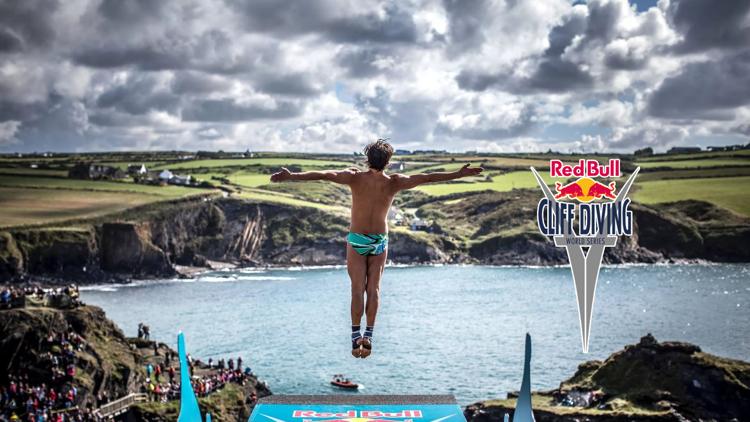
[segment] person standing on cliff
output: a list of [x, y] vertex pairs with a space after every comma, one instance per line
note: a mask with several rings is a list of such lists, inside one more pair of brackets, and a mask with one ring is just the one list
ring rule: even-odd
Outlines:
[[[351, 222], [347, 239], [347, 268], [351, 283], [352, 356], [364, 359], [371, 354], [373, 333], [379, 302], [380, 282], [387, 258], [388, 232], [387, 216], [395, 195], [400, 191], [410, 189], [425, 183], [449, 181], [463, 177], [479, 175], [483, 169], [479, 167], [471, 167], [467, 164], [457, 171], [410, 175], [394, 174], [386, 174], [386, 169], [393, 154], [393, 148], [386, 140], [380, 139], [364, 147], [364, 151], [369, 169], [364, 171], [354, 168], [343, 170], [316, 171], [293, 173], [285, 168], [271, 176], [271, 182], [324, 180], [349, 186], [352, 194]], [[360, 325], [362, 317], [365, 312], [367, 325], [363, 336]]]

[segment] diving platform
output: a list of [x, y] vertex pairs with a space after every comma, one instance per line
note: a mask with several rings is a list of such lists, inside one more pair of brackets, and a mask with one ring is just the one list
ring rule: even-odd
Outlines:
[[371, 395], [349, 394], [347, 395], [274, 395], [259, 399], [248, 422], [465, 422], [463, 412], [452, 395]]

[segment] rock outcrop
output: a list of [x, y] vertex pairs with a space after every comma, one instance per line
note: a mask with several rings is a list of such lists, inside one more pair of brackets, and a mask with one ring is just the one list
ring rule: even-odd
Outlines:
[[[20, 308], [0, 310], [0, 385], [8, 385], [10, 378], [23, 379], [32, 386], [46, 385], [62, 392], [73, 386], [78, 390], [74, 405], [82, 408], [95, 407], [96, 399], [100, 394], [114, 400], [132, 393], [139, 393], [146, 378], [146, 363], [156, 364], [159, 359], [162, 363], [166, 355], [177, 356], [176, 352], [162, 343], [156, 344], [152, 341], [126, 338], [122, 331], [107, 317], [102, 309], [94, 306], [74, 306], [52, 308], [36, 304]], [[250, 396], [263, 397], [271, 394], [268, 386], [253, 375], [248, 375], [242, 385], [228, 382], [222, 389], [198, 400], [203, 412], [211, 412], [215, 420], [247, 420], [254, 404]], [[173, 400], [166, 403], [156, 402], [143, 403], [130, 409], [131, 414], [124, 420], [176, 421], [179, 401]], [[74, 363], [74, 376], [53, 376], [54, 358]], [[211, 376], [216, 370], [194, 359], [194, 375]], [[60, 338], [68, 339], [75, 347], [66, 351], [57, 343]], [[156, 347], [158, 354], [153, 354]]]
[[[681, 421], [692, 420], [715, 421], [744, 420], [750, 413], [750, 363], [716, 356], [702, 352], [698, 346], [677, 342], [658, 342], [649, 334], [641, 339], [638, 344], [628, 346], [603, 361], [592, 361], [581, 364], [573, 377], [561, 383], [559, 389], [533, 394], [533, 405], [537, 421]], [[471, 422], [501, 420], [504, 413], [512, 414], [515, 398], [474, 404], [466, 408], [466, 417]]]
[[52, 366], [49, 353], [58, 353], [48, 340], [62, 335], [68, 337], [72, 331], [85, 339], [84, 347], [76, 353], [76, 371], [73, 381], [60, 381], [74, 384], [78, 391], [78, 404], [93, 403], [96, 396], [105, 392], [110, 397], [119, 397], [136, 390], [136, 385], [142, 378], [139, 357], [131, 348], [122, 331], [111, 322], [100, 308], [91, 306], [82, 306], [71, 309], [60, 309], [40, 307], [0, 310], [0, 382], [6, 384], [9, 375], [27, 375], [31, 385], [49, 384], [52, 377]]

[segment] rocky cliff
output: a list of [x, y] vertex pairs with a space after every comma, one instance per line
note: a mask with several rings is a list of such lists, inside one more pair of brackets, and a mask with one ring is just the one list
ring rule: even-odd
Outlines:
[[[576, 373], [553, 391], [534, 393], [532, 400], [536, 421], [686, 421], [690, 420], [715, 421], [745, 420], [750, 413], [750, 363], [716, 356], [703, 352], [697, 345], [675, 342], [658, 342], [648, 334], [635, 345], [628, 346], [603, 361], [591, 361], [580, 365]], [[511, 414], [515, 404], [515, 398], [495, 400], [468, 406], [465, 413], [469, 422], [500, 420], [505, 413]]]
[[[174, 360], [164, 363], [165, 355], [176, 356], [176, 352], [162, 343], [156, 344], [152, 341], [126, 338], [120, 329], [107, 318], [103, 310], [94, 306], [69, 306], [65, 308], [51, 308], [38, 303], [27, 302], [27, 307], [0, 310], [0, 385], [7, 386], [11, 380], [34, 386], [45, 386], [61, 393], [75, 386], [77, 394], [74, 404], [80, 408], [95, 407], [96, 398], [102, 395], [114, 399], [141, 392], [146, 376], [146, 363], [156, 365], [160, 362], [168, 366], [176, 364]], [[254, 404], [249, 398], [253, 395], [261, 398], [271, 393], [267, 386], [251, 374], [240, 384], [228, 382], [222, 389], [198, 400], [202, 411], [212, 413], [214, 420], [246, 420]], [[172, 400], [165, 403], [152, 401], [132, 407], [124, 420], [176, 421], [179, 410], [179, 400]], [[193, 375], [210, 377], [216, 371], [196, 359]], [[68, 372], [71, 363], [74, 367], [73, 377]], [[0, 420], [7, 409], [0, 409]], [[179, 367], [176, 375], [179, 380]]]
[[0, 311], [0, 383], [7, 384], [9, 376], [27, 376], [31, 385], [49, 384], [53, 377], [53, 356], [66, 354], [57, 342], [60, 337], [70, 338], [71, 333], [82, 337], [84, 341], [80, 349], [75, 352], [75, 375], [73, 379], [58, 378], [59, 387], [64, 384], [75, 385], [78, 391], [78, 404], [93, 403], [96, 396], [105, 392], [110, 397], [119, 397], [136, 390], [136, 386], [143, 376], [138, 354], [132, 350], [122, 332], [108, 319], [100, 308], [91, 306], [82, 306], [71, 309], [59, 309], [43, 307], [20, 308]]
[[[104, 282], [123, 279], [175, 276], [175, 265], [206, 267], [213, 260], [252, 266], [332, 265], [344, 263], [348, 216], [308, 207], [295, 207], [226, 198], [215, 200], [193, 200], [136, 209], [98, 221], [65, 228], [56, 227], [16, 230], [0, 233], [0, 279], [73, 280], [77, 282]], [[522, 195], [525, 191], [481, 192], [441, 200], [418, 198], [405, 206], [418, 208], [421, 215], [435, 222], [433, 233], [412, 232], [404, 228], [391, 231], [389, 259], [397, 263], [467, 263], [536, 265], [567, 264], [565, 249], [554, 247], [552, 241], [539, 234], [534, 223], [537, 196]], [[732, 262], [750, 262], [750, 250], [742, 245], [750, 244], [750, 220], [704, 202], [685, 201], [656, 207], [633, 204], [635, 232], [632, 237], [622, 237], [615, 248], [606, 248], [605, 263], [654, 262], [682, 260], [702, 260]]]

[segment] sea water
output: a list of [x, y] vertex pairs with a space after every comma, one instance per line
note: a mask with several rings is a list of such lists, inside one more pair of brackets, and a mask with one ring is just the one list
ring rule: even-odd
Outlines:
[[660, 341], [674, 340], [695, 343], [708, 353], [750, 361], [750, 265], [646, 265], [602, 267], [594, 305], [589, 354], [582, 353], [580, 326], [573, 281], [568, 267], [544, 268], [469, 266], [388, 267], [384, 275], [372, 357], [362, 360], [350, 356], [349, 282], [345, 268], [281, 270], [235, 270], [207, 273], [193, 280], [154, 280], [125, 285], [84, 287], [81, 298], [87, 303], [101, 306], [129, 336], [135, 336], [139, 321], [151, 326], [151, 338], [176, 347], [177, 332], [185, 332], [189, 354], [201, 360], [240, 357], [276, 393], [299, 394], [336, 394], [328, 382], [333, 374], [344, 373], [363, 386], [361, 393], [376, 394], [420, 393], [454, 394], [463, 405], [479, 400], [504, 397], [507, 392], [520, 389], [525, 332], [531, 333], [533, 345], [531, 376], [532, 389], [551, 389], [572, 375], [579, 364], [589, 359], [603, 359], [650, 332]]

